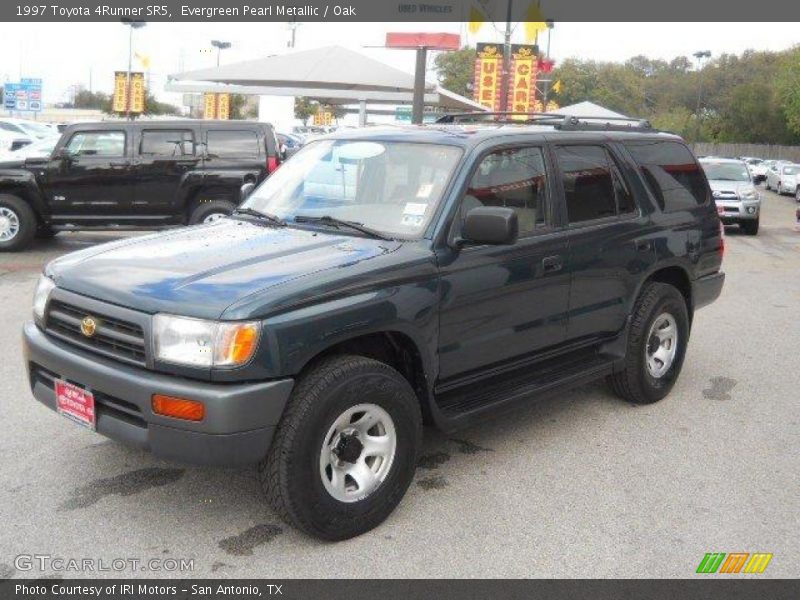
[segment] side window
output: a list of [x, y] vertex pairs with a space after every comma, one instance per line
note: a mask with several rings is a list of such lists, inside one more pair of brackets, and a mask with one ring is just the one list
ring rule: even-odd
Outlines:
[[700, 167], [691, 152], [681, 143], [669, 141], [649, 141], [647, 142], [630, 142], [625, 145], [640, 168], [645, 180], [656, 198], [661, 209], [665, 212], [671, 212], [689, 209], [709, 202], [708, 185]]
[[546, 205], [546, 171], [542, 149], [535, 146], [495, 151], [484, 158], [473, 176], [462, 203], [462, 219], [470, 209], [480, 206], [497, 206], [513, 208], [518, 216], [520, 237], [532, 234], [536, 229], [544, 226]]
[[78, 132], [73, 135], [66, 148], [69, 154], [75, 156], [110, 157], [121, 157], [125, 156], [125, 133], [121, 131], [101, 131], [99, 132]]
[[194, 137], [193, 132], [189, 130], [143, 130], [140, 145], [140, 156], [172, 157], [193, 156], [195, 152]]
[[630, 189], [621, 172], [615, 160], [609, 156], [612, 171], [612, 175], [617, 205], [617, 211], [619, 215], [631, 214], [638, 210]]
[[[562, 146], [555, 148], [562, 174], [569, 223], [576, 223], [609, 217], [617, 214], [614, 179], [606, 150], [601, 146]], [[619, 182], [623, 183], [620, 177]]]
[[255, 131], [247, 130], [212, 130], [207, 132], [207, 152], [209, 156], [224, 157], [248, 157], [256, 158], [260, 156], [259, 143], [259, 138]]

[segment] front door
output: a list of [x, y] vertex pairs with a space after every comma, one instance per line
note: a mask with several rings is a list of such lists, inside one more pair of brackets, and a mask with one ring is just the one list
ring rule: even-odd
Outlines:
[[445, 382], [480, 374], [483, 369], [528, 359], [563, 342], [566, 334], [566, 316], [569, 288], [569, 271], [566, 264], [567, 245], [560, 231], [553, 227], [550, 183], [543, 148], [534, 146], [504, 148], [492, 151], [481, 159], [461, 202], [458, 219], [461, 223], [470, 209], [481, 206], [502, 206], [512, 208], [517, 212], [520, 234], [517, 242], [509, 246], [462, 246], [459, 250], [443, 252], [439, 257], [443, 294], [440, 316], [439, 354], [440, 358], [440, 381]]
[[126, 128], [74, 132], [61, 151], [55, 154], [48, 166], [48, 171], [44, 189], [55, 221], [67, 222], [71, 220], [92, 221], [127, 213], [130, 209], [133, 190], [134, 176]]

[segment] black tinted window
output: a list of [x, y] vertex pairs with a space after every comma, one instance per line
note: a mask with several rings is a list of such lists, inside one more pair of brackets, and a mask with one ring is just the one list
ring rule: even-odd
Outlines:
[[677, 142], [661, 141], [650, 141], [648, 142], [631, 142], [625, 145], [639, 166], [644, 177], [657, 200], [661, 209], [667, 212], [687, 209], [708, 202], [708, 186], [700, 167], [687, 147]]
[[144, 156], [158, 156], [167, 157], [190, 156], [194, 154], [194, 140], [192, 131], [182, 130], [147, 130], [142, 132], [140, 148], [140, 154]]
[[615, 197], [614, 182], [608, 156], [604, 148], [599, 146], [560, 146], [556, 150], [562, 173], [569, 223], [575, 223], [613, 216], [617, 214]]
[[207, 132], [207, 151], [209, 155], [221, 157], [257, 157], [260, 155], [259, 148], [259, 138], [255, 131], [243, 130], [239, 131], [231, 130], [220, 130]]
[[528, 235], [545, 222], [546, 174], [543, 155], [541, 148], [518, 148], [493, 152], [483, 159], [473, 177], [462, 204], [462, 212], [464, 216], [470, 209], [480, 206], [500, 206], [514, 209], [518, 217], [520, 236]]

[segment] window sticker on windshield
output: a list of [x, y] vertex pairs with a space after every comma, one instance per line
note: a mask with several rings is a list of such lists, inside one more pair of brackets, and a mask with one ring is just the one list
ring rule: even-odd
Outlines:
[[424, 216], [425, 213], [428, 207], [428, 205], [424, 203], [406, 203], [403, 211], [403, 215], [416, 216]]
[[421, 215], [413, 215], [405, 213], [402, 218], [402, 224], [405, 226], [418, 227], [422, 225], [424, 221], [424, 217]]
[[433, 183], [424, 183], [419, 186], [416, 196], [418, 198], [429, 198], [433, 190]]

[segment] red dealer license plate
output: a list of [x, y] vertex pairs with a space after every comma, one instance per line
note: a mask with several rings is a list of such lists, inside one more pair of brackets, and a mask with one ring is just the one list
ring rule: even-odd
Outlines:
[[96, 430], [96, 418], [94, 397], [92, 393], [82, 388], [61, 380], [55, 380], [55, 388], [58, 412], [81, 425]]

